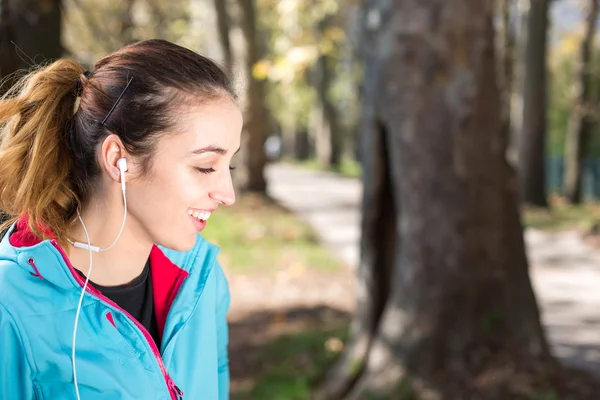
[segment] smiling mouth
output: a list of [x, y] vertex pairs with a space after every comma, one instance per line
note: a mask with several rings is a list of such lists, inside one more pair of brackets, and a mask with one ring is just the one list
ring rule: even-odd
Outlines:
[[212, 212], [210, 211], [193, 209], [189, 209], [188, 211], [188, 215], [199, 221], [206, 221], [209, 219]]

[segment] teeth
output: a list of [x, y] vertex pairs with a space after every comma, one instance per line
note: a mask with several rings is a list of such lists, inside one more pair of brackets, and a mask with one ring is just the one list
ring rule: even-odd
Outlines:
[[207, 220], [208, 220], [211, 214], [210, 212], [205, 212], [195, 211], [190, 209], [189, 211], [188, 209], [188, 215], [192, 216], [197, 219], [206, 221]]

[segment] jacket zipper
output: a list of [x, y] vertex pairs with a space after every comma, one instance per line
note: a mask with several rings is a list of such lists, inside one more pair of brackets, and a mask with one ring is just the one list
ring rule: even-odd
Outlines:
[[[128, 312], [106, 297], [93, 287], [88, 285], [86, 291], [112, 306], [127, 316], [136, 326], [142, 333], [144, 337], [150, 346], [153, 353], [163, 375], [172, 400], [178, 400], [183, 399], [183, 393], [176, 385], [166, 370], [159, 351], [154, 341], [148, 331], [132, 316]], [[71, 273], [82, 288], [86, 282], [79, 276], [70, 262], [65, 252], [55, 240], [50, 241], [60, 253], [65, 261]]]

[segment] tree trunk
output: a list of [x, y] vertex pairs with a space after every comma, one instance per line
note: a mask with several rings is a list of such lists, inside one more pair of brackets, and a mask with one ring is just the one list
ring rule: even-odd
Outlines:
[[298, 128], [295, 132], [294, 145], [294, 149], [293, 154], [295, 159], [301, 161], [309, 159], [311, 155], [311, 148], [310, 137], [306, 129], [307, 128]]
[[216, 10], [218, 34], [224, 61], [225, 67], [229, 75], [231, 76], [233, 69], [233, 56], [230, 38], [230, 19], [227, 8], [227, 0], [214, 0], [215, 12]]
[[[315, 67], [315, 75], [314, 84], [317, 94], [318, 102], [316, 111], [319, 115], [319, 122], [315, 134], [315, 139], [317, 159], [322, 165], [335, 168], [340, 166], [343, 148], [343, 136], [337, 110], [330, 98], [330, 92], [333, 82], [334, 61], [331, 54], [321, 54], [318, 58]], [[332, 16], [325, 16], [318, 24], [317, 37], [319, 41], [324, 40], [325, 32], [331, 23]]]
[[523, 130], [520, 140], [519, 169], [521, 200], [525, 203], [542, 207], [547, 207], [545, 180], [545, 161], [547, 90], [547, 39], [549, 0], [531, 0], [527, 26], [527, 40], [525, 58], [524, 85]]
[[582, 162], [586, 151], [585, 146], [591, 123], [590, 119], [594, 106], [591, 102], [591, 78], [591, 62], [594, 36], [599, 4], [598, 0], [589, 0], [585, 24], [585, 32], [580, 47], [579, 57], [574, 85], [573, 109], [571, 114], [567, 132], [565, 154], [565, 168], [564, 183], [566, 198], [573, 204], [580, 203], [582, 199], [581, 186]]
[[402, 400], [409, 390], [420, 399], [516, 399], [511, 389], [512, 376], [499, 377], [487, 385], [477, 385], [477, 380], [510, 366], [515, 375], [543, 362], [551, 361], [529, 277], [518, 207], [516, 175], [504, 158], [508, 138], [502, 133], [501, 98], [496, 78], [492, 1], [472, 0], [389, 1], [364, 0], [365, 48], [365, 95], [363, 103], [364, 177], [361, 254], [359, 273], [358, 306], [347, 350], [318, 395], [331, 400], [347, 393], [347, 399], [381, 398]]
[[242, 185], [243, 190], [262, 193], [266, 193], [266, 180], [264, 174], [264, 168], [267, 162], [264, 148], [264, 144], [268, 134], [268, 115], [265, 103], [266, 87], [266, 80], [254, 77], [253, 70], [256, 63], [262, 59], [264, 52], [262, 39], [257, 29], [256, 7], [255, 0], [238, 0], [242, 16], [242, 28], [246, 44], [246, 70], [248, 81], [247, 109], [245, 119], [245, 129], [248, 135], [244, 157], [247, 171], [246, 181]]
[[343, 137], [339, 121], [337, 109], [329, 97], [329, 91], [333, 83], [331, 74], [332, 66], [331, 56], [321, 55], [317, 62], [317, 82], [316, 87], [318, 95], [319, 103], [320, 122], [315, 139], [317, 157], [320, 163], [326, 166], [335, 168], [340, 166], [343, 147], [342, 141]]
[[515, 0], [515, 31], [514, 56], [512, 68], [513, 89], [511, 94], [510, 103], [510, 113], [509, 142], [507, 150], [508, 159], [512, 166], [518, 168], [519, 162], [519, 156], [520, 142], [523, 132], [524, 82], [524, 70], [525, 65], [524, 61], [527, 36], [527, 19], [529, 8], [529, 0]]
[[501, 55], [500, 72], [500, 79], [502, 83], [501, 89], [502, 97], [502, 126], [504, 134], [509, 138], [511, 137], [511, 104], [513, 89], [516, 42], [516, 29], [515, 22], [516, 0], [500, 0], [501, 13], [502, 19], [501, 25], [500, 46]]
[[[5, 77], [20, 69], [28, 70], [32, 67], [47, 60], [52, 60], [60, 57], [63, 52], [61, 40], [62, 27], [61, 6], [61, 0], [2, 0], [1, 6], [0, 31], [1, 37], [0, 76]], [[3, 86], [5, 90], [14, 82], [10, 81]]]

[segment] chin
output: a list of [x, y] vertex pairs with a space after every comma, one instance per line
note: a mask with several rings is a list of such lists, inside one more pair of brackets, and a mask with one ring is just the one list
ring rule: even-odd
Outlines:
[[197, 239], [197, 234], [192, 235], [188, 235], [184, 237], [177, 238], [171, 237], [167, 240], [161, 241], [157, 243], [162, 246], [175, 251], [184, 252], [188, 251], [192, 249], [196, 243]]

